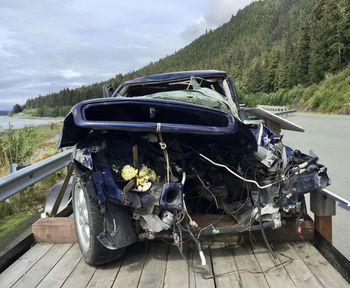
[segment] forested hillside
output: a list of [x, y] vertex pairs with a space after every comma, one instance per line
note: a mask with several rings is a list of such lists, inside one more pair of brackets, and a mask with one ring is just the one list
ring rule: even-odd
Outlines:
[[[239, 90], [242, 101], [251, 104], [263, 103], [286, 104], [319, 111], [349, 113], [342, 109], [342, 104], [350, 102], [350, 94], [340, 94], [339, 89], [328, 89], [332, 81], [338, 81], [336, 85], [348, 85], [342, 91], [350, 88], [349, 81], [350, 70], [347, 66], [350, 62], [350, 0], [266, 0], [254, 2], [239, 12], [227, 23], [213, 31], [209, 31], [176, 53], [166, 57], [139, 70], [123, 75], [119, 75], [107, 81], [115, 87], [125, 80], [141, 75], [181, 70], [204, 69], [215, 69], [228, 71], [233, 77]], [[93, 98], [101, 96], [103, 83], [99, 83], [72, 90], [66, 89], [57, 93], [28, 100], [26, 104], [27, 109], [38, 115], [60, 115], [66, 112], [70, 106], [84, 99]], [[345, 83], [340, 83], [338, 79], [343, 79]], [[323, 93], [320, 89], [324, 89], [329, 92]], [[326, 97], [336, 98], [330, 101]], [[315, 97], [312, 93], [323, 96]], [[340, 76], [334, 75], [340, 72]], [[327, 99], [327, 104], [323, 104]]]

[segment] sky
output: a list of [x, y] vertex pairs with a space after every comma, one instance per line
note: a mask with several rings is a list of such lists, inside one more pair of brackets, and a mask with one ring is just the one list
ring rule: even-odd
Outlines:
[[73, 88], [109, 79], [117, 74], [136, 70], [158, 59], [174, 53], [210, 29], [214, 29], [226, 22], [241, 9], [254, 0], [136, 0], [132, 1], [106, 0], [93, 1], [87, 0], [0, 0], [0, 110], [10, 110], [15, 103], [24, 104], [28, 98], [59, 91], [67, 87]]

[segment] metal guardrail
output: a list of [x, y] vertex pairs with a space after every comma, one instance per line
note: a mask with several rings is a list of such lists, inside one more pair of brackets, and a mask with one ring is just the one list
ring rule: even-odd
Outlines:
[[295, 109], [288, 109], [290, 110], [278, 111], [277, 112], [273, 111], [273, 113], [276, 115], [282, 115], [295, 113], [298, 111]]
[[275, 114], [276, 115], [285, 115], [295, 113], [298, 111], [295, 109], [290, 109], [286, 106], [281, 106], [263, 105], [257, 105], [257, 107], [262, 108], [266, 110]]
[[69, 165], [72, 160], [72, 151], [74, 150], [70, 149], [40, 161], [27, 167], [17, 171], [2, 178], [0, 178], [0, 201], [3, 201], [30, 186], [52, 174], [57, 171]]
[[335, 200], [338, 204], [339, 206], [350, 211], [350, 201], [349, 201], [333, 192], [327, 189], [322, 189], [321, 192], [328, 197]]
[[286, 106], [269, 105], [257, 105], [257, 107], [259, 107], [271, 112], [275, 113], [278, 112], [283, 112], [288, 110], [290, 109]]

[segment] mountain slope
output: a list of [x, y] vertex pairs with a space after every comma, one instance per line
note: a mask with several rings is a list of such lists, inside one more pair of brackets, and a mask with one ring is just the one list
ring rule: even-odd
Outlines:
[[[254, 94], [256, 98], [263, 93], [273, 93], [281, 89], [290, 88], [300, 84], [307, 85], [320, 82], [325, 76], [327, 72], [336, 73], [342, 70], [350, 61], [350, 2], [345, 0], [266, 0], [254, 2], [239, 12], [231, 20], [214, 31], [210, 31], [174, 54], [166, 57], [139, 70], [123, 75], [119, 75], [108, 81], [115, 87], [125, 80], [141, 75], [181, 70], [204, 69], [214, 69], [225, 70], [232, 74], [238, 87], [247, 95]], [[71, 90], [67, 89], [51, 95], [28, 100], [25, 106], [37, 112], [52, 114], [61, 114], [72, 105], [84, 99], [93, 98], [101, 95], [102, 83]]]
[[316, 83], [306, 86], [299, 84], [290, 89], [291, 88], [283, 88], [271, 93], [259, 92], [253, 94], [246, 91], [240, 91], [241, 99], [242, 103], [246, 103], [250, 106], [254, 106], [258, 104], [281, 105], [285, 105], [296, 108], [302, 111], [311, 111], [325, 113], [331, 113], [346, 114], [350, 115], [350, 65], [349, 65], [341, 71], [335, 74], [327, 73], [325, 79], [316, 84]]

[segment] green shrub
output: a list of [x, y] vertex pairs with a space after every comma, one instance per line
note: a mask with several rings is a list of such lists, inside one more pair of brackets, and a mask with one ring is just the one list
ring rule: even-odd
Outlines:
[[15, 130], [12, 125], [9, 125], [9, 128], [2, 132], [0, 139], [0, 154], [1, 166], [10, 163], [23, 163], [33, 154], [35, 147], [35, 143], [37, 142], [36, 135], [35, 131], [33, 126], [27, 126], [22, 129]]
[[247, 93], [244, 89], [240, 89], [241, 97], [250, 106], [254, 106], [258, 104], [273, 105], [278, 105], [289, 106], [293, 108], [297, 108], [303, 111], [309, 111], [329, 113], [336, 113], [349, 114], [350, 108], [350, 65], [335, 75], [328, 73], [323, 81], [317, 84], [313, 84], [306, 87], [299, 85], [295, 86], [290, 89], [283, 88], [269, 94], [260, 92], [252, 94]]
[[[55, 152], [52, 147], [56, 143], [48, 141], [61, 130], [61, 124], [53, 124], [36, 127], [29, 126], [22, 129], [16, 130], [11, 126], [0, 135], [0, 167], [2, 171], [6, 170], [9, 162], [26, 162], [30, 160], [36, 162], [37, 159], [33, 160], [33, 156], [39, 160], [48, 156]], [[0, 236], [7, 233], [13, 229], [15, 218], [17, 224], [24, 220], [27, 216], [42, 208], [48, 192], [51, 187], [65, 176], [65, 171], [62, 169], [23, 191], [0, 203]], [[35, 153], [40, 146], [43, 151], [39, 156]]]

